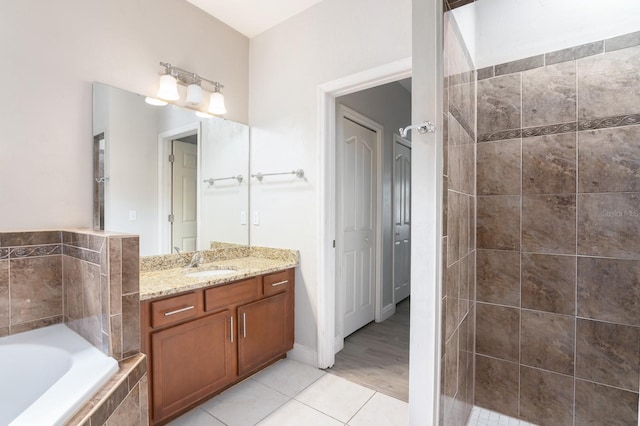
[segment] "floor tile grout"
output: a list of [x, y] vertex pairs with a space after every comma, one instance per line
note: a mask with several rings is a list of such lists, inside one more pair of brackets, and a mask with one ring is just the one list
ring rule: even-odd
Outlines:
[[[327, 421], [342, 425], [347, 426], [357, 418], [361, 421], [372, 415], [372, 407], [374, 408], [374, 415], [385, 412], [385, 410], [398, 410], [396, 406], [392, 404], [390, 409], [387, 404], [376, 404], [376, 407], [371, 406], [364, 410], [377, 393], [396, 401], [400, 402], [406, 406], [408, 416], [408, 404], [404, 401], [351, 381], [347, 379], [323, 372], [314, 378], [315, 373], [305, 373], [301, 375], [306, 379], [300, 380], [293, 387], [289, 386], [290, 382], [281, 378], [277, 374], [282, 374], [286, 378], [294, 372], [305, 371], [307, 367], [311, 372], [312, 366], [300, 367], [304, 365], [292, 360], [283, 360], [275, 375], [265, 374], [262, 379], [258, 377], [252, 377], [242, 383], [250, 382], [250, 389], [264, 389], [267, 393], [262, 395], [279, 395], [266, 406], [262, 406], [263, 411], [254, 411], [253, 415], [248, 416], [252, 419], [245, 418], [244, 424], [254, 426], [266, 421], [267, 425], [276, 420], [281, 420], [283, 414], [275, 414], [293, 401], [299, 404], [288, 408], [288, 410], [299, 411], [304, 405], [303, 415], [309, 415], [310, 409], [318, 415]], [[229, 397], [216, 404], [212, 402], [234, 388], [232, 387], [215, 397], [205, 401], [194, 409], [175, 420], [174, 426], [181, 425], [187, 425], [195, 416], [206, 424], [213, 423], [227, 426], [238, 423], [238, 419], [244, 417], [242, 411], [238, 411], [240, 417], [234, 414], [237, 408], [233, 408], [238, 402], [238, 398], [243, 399], [243, 390], [228, 394]], [[302, 394], [325, 377], [331, 377], [335, 379], [327, 379], [315, 392], [321, 391], [325, 395], [339, 395], [335, 392], [350, 393], [352, 388], [362, 396], [353, 400], [341, 411], [333, 411], [331, 404], [326, 405], [327, 400], [322, 398], [316, 402], [317, 397], [311, 393], [305, 402], [298, 399]], [[323, 411], [327, 410], [346, 419], [348, 414], [355, 409], [346, 422], [337, 418], [333, 415]], [[249, 396], [248, 402], [250, 407], [255, 405], [255, 401], [250, 401], [253, 396]], [[221, 414], [226, 420], [225, 422], [214, 413]], [[203, 411], [207, 418], [201, 417]], [[348, 386], [348, 392], [343, 386]], [[269, 417], [273, 417], [270, 423]], [[208, 404], [206, 409], [204, 404]]]
[[347, 424], [351, 422], [358, 414], [364, 407], [367, 403], [368, 404], [371, 400], [378, 392], [374, 391], [374, 392], [358, 409], [349, 419], [345, 424]]

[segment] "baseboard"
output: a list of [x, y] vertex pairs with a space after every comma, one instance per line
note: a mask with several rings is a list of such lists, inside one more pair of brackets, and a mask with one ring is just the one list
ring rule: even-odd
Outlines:
[[394, 302], [383, 307], [381, 314], [381, 322], [387, 319], [393, 315], [395, 314], [396, 308], [396, 304], [395, 306]]
[[318, 360], [317, 351], [308, 347], [295, 343], [293, 349], [287, 353], [287, 357], [296, 361], [316, 367], [318, 366]]
[[334, 354], [338, 353], [340, 351], [344, 348], [344, 340], [343, 336], [339, 335], [335, 337], [334, 342]]

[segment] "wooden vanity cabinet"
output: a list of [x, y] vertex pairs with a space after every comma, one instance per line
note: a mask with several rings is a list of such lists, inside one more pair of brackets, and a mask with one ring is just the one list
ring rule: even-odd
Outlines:
[[142, 347], [149, 360], [149, 372], [150, 392], [149, 399], [151, 425], [163, 424], [185, 412], [205, 399], [214, 395], [283, 357], [293, 348], [294, 334], [294, 268], [284, 271], [159, 299], [143, 301], [141, 305]]
[[240, 375], [250, 372], [279, 354], [285, 352], [293, 347], [294, 338], [292, 325], [294, 321], [293, 315], [294, 311], [293, 306], [292, 291], [294, 275], [293, 270], [289, 270], [264, 276], [262, 282], [262, 293], [267, 297], [249, 304], [244, 305], [238, 308], [238, 370]]
[[174, 413], [229, 383], [235, 377], [232, 344], [230, 340], [230, 314], [229, 310], [190, 321], [151, 334], [151, 349], [154, 357], [151, 371], [153, 376], [154, 416], [161, 419]]
[[242, 375], [251, 371], [286, 350], [288, 345], [287, 337], [286, 304], [286, 292], [278, 295], [269, 297], [238, 308], [238, 320], [240, 329], [238, 335], [238, 373]]

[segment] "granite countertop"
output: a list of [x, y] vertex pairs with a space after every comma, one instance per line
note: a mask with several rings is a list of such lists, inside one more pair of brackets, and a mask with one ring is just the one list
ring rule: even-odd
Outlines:
[[[256, 250], [248, 256], [210, 261], [205, 257], [207, 262], [196, 268], [190, 268], [182, 266], [167, 269], [141, 270], [140, 275], [140, 300], [147, 300], [180, 293], [187, 291], [223, 284], [246, 278], [283, 270], [298, 266], [297, 251], [294, 256], [264, 256], [262, 252]], [[207, 277], [188, 277], [187, 274], [213, 269], [232, 269], [236, 272], [217, 276]]]

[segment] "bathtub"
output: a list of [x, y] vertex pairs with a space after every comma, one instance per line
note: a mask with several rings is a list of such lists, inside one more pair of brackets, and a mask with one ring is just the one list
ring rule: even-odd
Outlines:
[[98, 391], [118, 369], [118, 363], [112, 358], [108, 357], [77, 334], [62, 324], [59, 324], [0, 338], [0, 425], [62, 425]]

